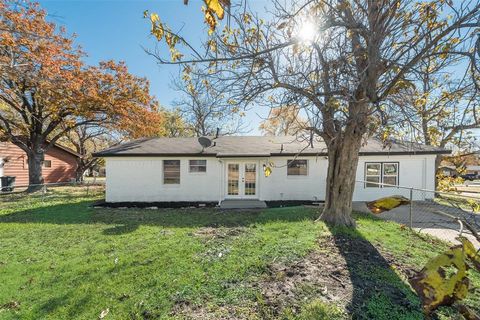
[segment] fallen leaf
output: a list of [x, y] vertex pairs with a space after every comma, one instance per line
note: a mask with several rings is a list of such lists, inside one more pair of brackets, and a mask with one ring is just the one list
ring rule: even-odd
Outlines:
[[104, 310], [100, 313], [99, 318], [100, 319], [106, 318], [105, 317], [109, 312], [109, 308], [108, 308]]

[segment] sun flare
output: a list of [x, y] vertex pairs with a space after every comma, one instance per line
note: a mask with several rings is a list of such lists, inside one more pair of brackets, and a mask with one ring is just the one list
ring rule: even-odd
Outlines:
[[298, 35], [301, 40], [306, 42], [313, 41], [317, 34], [317, 28], [315, 24], [313, 22], [309, 21], [305, 21], [301, 26], [299, 30], [299, 34]]

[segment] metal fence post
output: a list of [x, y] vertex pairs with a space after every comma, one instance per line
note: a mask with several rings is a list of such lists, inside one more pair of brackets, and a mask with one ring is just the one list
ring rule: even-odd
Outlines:
[[409, 213], [409, 217], [410, 229], [413, 229], [413, 188], [410, 188], [410, 193], [409, 198], [410, 202]]
[[42, 202], [46, 201], [45, 200], [46, 190], [46, 186], [47, 185], [43, 184], [42, 189]]

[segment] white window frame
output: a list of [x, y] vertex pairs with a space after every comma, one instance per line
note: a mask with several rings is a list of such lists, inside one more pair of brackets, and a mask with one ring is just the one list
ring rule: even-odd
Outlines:
[[[176, 185], [180, 185], [181, 181], [181, 160], [177, 159], [164, 159], [162, 162], [163, 181], [163, 184], [166, 185], [171, 185], [175, 186]], [[168, 161], [178, 161], [178, 178], [178, 183], [166, 183], [165, 180], [165, 171], [166, 173], [165, 167], [166, 169], [165, 162]], [[168, 171], [171, 172], [177, 172], [177, 171]]]
[[[385, 181], [385, 177], [395, 177], [395, 184], [388, 183], [392, 186], [385, 185], [382, 185], [382, 187], [387, 188], [391, 187], [398, 186], [399, 174], [399, 163], [397, 162], [385, 162], [383, 163], [382, 164], [382, 170], [381, 175], [382, 173], [382, 183], [386, 183]], [[394, 174], [385, 174], [385, 165], [394, 165], [396, 168], [396, 173]]]
[[[390, 161], [386, 162], [365, 162], [364, 175], [365, 184], [364, 185], [365, 188], [387, 188], [397, 186], [399, 185], [399, 174], [400, 164], [397, 160], [397, 162], [393, 161], [394, 162]], [[367, 170], [369, 165], [378, 165], [380, 166], [380, 170], [378, 175], [368, 174], [368, 170]], [[386, 165], [395, 165], [396, 167], [396, 173], [395, 175], [391, 174], [385, 174], [384, 170], [385, 166]], [[385, 176], [386, 177], [395, 177], [396, 179], [396, 184], [389, 186], [387, 186], [383, 185]], [[378, 177], [379, 179], [378, 185], [373, 182], [370, 183], [375, 184], [369, 186], [368, 177]]]
[[[382, 163], [380, 162], [366, 162], [365, 165], [364, 175], [365, 185], [366, 188], [379, 188], [381, 187], [382, 179]], [[368, 167], [369, 165], [373, 165], [378, 166], [378, 174], [368, 174]], [[378, 178], [378, 182], [370, 182], [374, 185], [368, 185], [369, 183], [368, 179], [369, 177], [373, 177]], [[377, 184], [374, 183], [379, 183]]]
[[[190, 159], [189, 162], [189, 173], [196, 174], [206, 174], [207, 172], [207, 160], [205, 159]], [[192, 167], [205, 167], [205, 171], [192, 171]], [[192, 161], [203, 161], [204, 163], [204, 165], [197, 165], [199, 164], [192, 165]]]
[[[289, 159], [288, 161], [287, 159], [287, 177], [305, 177], [309, 175], [309, 160], [307, 159]], [[305, 161], [306, 163], [306, 174], [289, 174], [289, 170], [288, 169], [291, 167], [289, 166], [292, 161]]]

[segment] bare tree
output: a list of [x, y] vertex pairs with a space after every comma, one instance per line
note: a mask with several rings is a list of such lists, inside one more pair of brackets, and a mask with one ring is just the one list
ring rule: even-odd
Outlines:
[[[394, 111], [388, 116], [398, 119], [397, 123], [392, 125], [392, 132], [401, 138], [443, 148], [449, 147], [455, 149], [458, 154], [470, 153], [476, 142], [471, 130], [480, 128], [480, 120], [478, 110], [478, 100], [476, 83], [474, 79], [477, 75], [471, 72], [471, 60], [462, 55], [457, 55], [446, 51], [444, 55], [432, 55], [422, 60], [418, 67], [412, 72], [409, 88], [389, 97], [389, 103], [393, 103], [395, 107], [389, 107], [389, 111]], [[436, 161], [436, 169], [438, 169], [443, 156], [438, 155]], [[453, 38], [452, 43], [458, 42], [458, 38]], [[468, 47], [461, 50], [466, 51]]]
[[70, 131], [59, 140], [64, 144], [74, 149], [80, 156], [76, 158], [77, 163], [76, 174], [76, 181], [81, 182], [83, 181], [84, 173], [93, 168], [100, 163], [102, 159], [93, 157], [93, 153], [114, 145], [122, 141], [119, 135], [116, 139], [109, 129], [101, 126], [87, 125], [79, 126]]
[[[271, 96], [281, 105], [294, 103], [304, 108], [312, 124], [311, 131], [322, 137], [328, 149], [328, 168], [325, 205], [320, 219], [334, 224], [351, 226], [355, 224], [351, 216], [353, 193], [360, 149], [365, 137], [389, 122], [381, 104], [391, 96], [409, 88], [409, 78], [426, 57], [451, 53], [461, 45], [475, 47], [474, 29], [478, 24], [480, 4], [476, 1], [451, 2], [447, 1], [418, 2], [409, 0], [352, 1], [334, 0], [295, 0], [284, 6], [276, 0], [267, 22], [245, 8], [236, 11], [232, 6], [230, 22], [223, 30], [215, 32], [206, 44], [204, 54], [192, 49], [192, 58], [183, 58], [177, 55], [175, 61], [166, 60], [156, 53], [152, 53], [160, 63], [169, 64], [204, 63], [203, 75], [212, 86], [223, 89], [237, 105], [261, 104]], [[186, 44], [185, 40], [180, 37], [178, 43]], [[460, 39], [452, 44], [453, 37]]]
[[288, 105], [271, 109], [267, 119], [266, 119], [260, 124], [259, 128], [264, 135], [273, 136], [294, 136], [300, 134], [306, 130], [310, 127], [307, 120], [303, 118], [300, 114], [301, 109], [295, 105]]
[[234, 110], [231, 104], [229, 104], [225, 94], [210, 85], [208, 80], [189, 70], [192, 66], [186, 66], [182, 74], [181, 78], [173, 79], [172, 81], [174, 89], [181, 94], [180, 98], [174, 101], [174, 105], [179, 111], [186, 124], [191, 127], [193, 133], [197, 136], [202, 136], [215, 135], [218, 128], [224, 135], [229, 135], [239, 133], [243, 131], [243, 123], [242, 119], [244, 114], [240, 109]]

